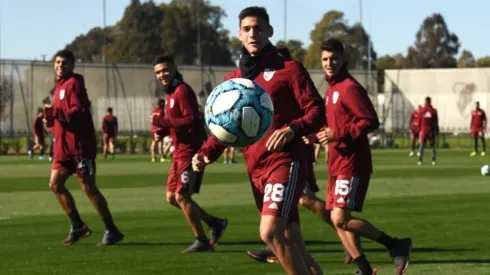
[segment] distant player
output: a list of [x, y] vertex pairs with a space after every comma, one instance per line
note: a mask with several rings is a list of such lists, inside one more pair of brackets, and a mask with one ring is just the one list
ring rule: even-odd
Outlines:
[[[307, 165], [308, 175], [306, 184], [304, 188], [303, 193], [299, 200], [300, 205], [308, 209], [326, 223], [334, 229], [335, 229], [331, 221], [330, 215], [330, 211], [327, 210], [325, 201], [319, 198], [316, 194], [319, 190], [314, 171], [315, 149], [314, 142], [317, 140], [315, 136], [303, 137], [305, 144], [305, 150], [307, 154]], [[260, 249], [262, 250], [247, 251], [247, 254], [252, 258], [260, 262], [279, 263], [278, 259], [270, 249]], [[345, 263], [350, 264], [353, 259], [344, 248], [345, 254]], [[357, 239], [360, 245], [361, 240]]]
[[358, 267], [358, 274], [367, 275], [376, 274], [376, 271], [372, 269], [355, 236], [357, 234], [383, 245], [388, 249], [394, 261], [397, 275], [403, 274], [408, 266], [411, 243], [411, 238], [401, 239], [393, 238], [376, 228], [368, 221], [351, 216], [353, 211], [361, 212], [367, 192], [372, 171], [372, 161], [371, 152], [367, 134], [377, 129], [379, 125], [378, 117], [365, 89], [350, 75], [347, 69], [347, 57], [344, 52], [344, 45], [338, 39], [329, 39], [321, 44], [321, 61], [329, 86], [326, 92], [326, 112], [327, 124], [317, 135], [320, 142], [329, 147], [328, 175], [328, 188], [326, 200], [326, 208], [332, 212], [330, 216], [340, 239]]
[[224, 164], [234, 164], [236, 163], [235, 156], [235, 148], [230, 146], [226, 148], [223, 153], [224, 157]]
[[485, 156], [486, 152], [485, 132], [487, 127], [486, 113], [480, 108], [480, 104], [477, 100], [476, 105], [476, 109], [472, 111], [471, 121], [470, 126], [472, 136], [474, 140], [474, 151], [469, 156], [476, 156], [478, 151], [478, 139], [481, 139], [482, 147], [481, 156]]
[[110, 106], [107, 110], [107, 114], [103, 117], [102, 121], [103, 139], [103, 152], [104, 158], [107, 158], [107, 154], [110, 153], [112, 156], [112, 160], [115, 157], [114, 144], [118, 131], [118, 122], [117, 117], [113, 115], [113, 110]]
[[[306, 69], [298, 62], [281, 56], [268, 39], [274, 34], [267, 11], [261, 7], [248, 7], [241, 11], [239, 18], [239, 37], [243, 46], [238, 68], [225, 76], [225, 80], [241, 77], [253, 80], [264, 88], [271, 97], [274, 105], [274, 118], [270, 130], [257, 142], [242, 150], [247, 165], [247, 169], [256, 205], [261, 215], [259, 228], [261, 240], [272, 250], [287, 274], [324, 274], [321, 269], [306, 249], [299, 225], [298, 201], [302, 194], [307, 178], [306, 159], [302, 137], [316, 132], [325, 122], [323, 103]], [[205, 144], [193, 159], [194, 170], [202, 171], [206, 165], [217, 159], [226, 147], [220, 143], [211, 135]]]
[[[158, 152], [160, 155], [160, 162], [169, 162], [167, 157], [167, 153], [170, 148], [171, 144], [171, 138], [169, 137], [170, 133], [169, 129], [166, 129], [152, 124], [151, 129], [152, 136], [151, 151], [151, 161], [156, 163], [156, 153]], [[152, 116], [165, 117], [165, 103], [166, 103], [164, 99], [159, 99], [157, 104], [152, 111]], [[166, 144], [163, 143], [166, 142]]]
[[[167, 94], [167, 100], [165, 105], [166, 115], [152, 114], [152, 124], [163, 129], [169, 129], [175, 149], [173, 153], [173, 161], [168, 172], [166, 197], [169, 203], [182, 211], [196, 238], [195, 242], [183, 251], [184, 253], [199, 252], [212, 252], [225, 231], [228, 223], [227, 219], [218, 218], [207, 213], [191, 198], [193, 194], [199, 193], [203, 172], [195, 172], [192, 168], [192, 157], [202, 145], [205, 139], [204, 125], [199, 114], [197, 98], [191, 87], [185, 83], [172, 58], [168, 56], [157, 56], [154, 62], [154, 72]], [[208, 224], [210, 231], [210, 237], [209, 241], [204, 231], [201, 220]]]
[[83, 238], [89, 236], [92, 232], [81, 218], [75, 205], [75, 201], [65, 185], [66, 181], [72, 174], [76, 173], [82, 189], [104, 221], [105, 227], [105, 233], [99, 245], [112, 245], [122, 240], [124, 236], [117, 228], [114, 223], [105, 198], [99, 190], [96, 184], [96, 168], [95, 164], [96, 150], [96, 137], [94, 125], [89, 109], [89, 102], [83, 76], [73, 72], [75, 59], [73, 53], [67, 50], [62, 50], [55, 54], [54, 67], [57, 79], [56, 88], [52, 105], [46, 104], [44, 110], [46, 128], [52, 127], [55, 139], [54, 158], [51, 171], [49, 186], [72, 223], [69, 235], [62, 243], [65, 247], [74, 244]]
[[409, 154], [409, 156], [413, 156], [416, 151], [416, 142], [418, 141], [419, 137], [420, 128], [419, 121], [419, 113], [422, 107], [423, 106], [419, 105], [417, 110], [414, 110], [410, 118], [409, 126], [409, 130], [411, 141], [411, 150]]
[[39, 159], [41, 160], [45, 158], [46, 145], [45, 140], [46, 129], [45, 129], [43, 121], [44, 117], [43, 110], [44, 109], [40, 108], [35, 118], [32, 126], [33, 128], [33, 134], [34, 144], [32, 148], [32, 150], [29, 150], [30, 159], [34, 157], [34, 152], [39, 150], [40, 154]]
[[432, 151], [432, 165], [436, 165], [436, 149], [435, 142], [436, 138], [439, 133], [438, 116], [437, 111], [431, 104], [431, 97], [426, 97], [424, 105], [419, 112], [419, 123], [420, 127], [419, 138], [420, 145], [419, 154], [418, 165], [422, 164], [423, 157], [426, 144], [428, 141]]

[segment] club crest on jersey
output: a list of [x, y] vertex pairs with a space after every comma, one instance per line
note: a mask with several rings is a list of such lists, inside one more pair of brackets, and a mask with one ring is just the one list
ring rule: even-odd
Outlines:
[[172, 98], [170, 101], [170, 106], [172, 109], [175, 103], [175, 100]]
[[339, 97], [339, 93], [338, 91], [334, 91], [333, 93], [332, 100], [334, 104], [336, 103]]
[[63, 100], [65, 96], [65, 91], [63, 88], [61, 91], [60, 89], [59, 96], [60, 100]]
[[273, 69], [266, 69], [268, 68], [264, 69], [264, 75], [263, 73], [264, 80], [269, 81], [271, 80], [273, 76], [276, 71]]

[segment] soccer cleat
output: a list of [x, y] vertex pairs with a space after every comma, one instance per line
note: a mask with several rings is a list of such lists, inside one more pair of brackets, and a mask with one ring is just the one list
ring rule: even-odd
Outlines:
[[396, 271], [396, 275], [401, 275], [405, 274], [405, 272], [408, 266], [410, 258], [410, 254], [412, 247], [412, 242], [411, 238], [406, 238], [404, 239], [399, 239], [398, 241], [398, 245], [391, 250], [390, 254], [393, 259], [395, 265]]
[[83, 225], [83, 227], [78, 229], [74, 229], [72, 226], [70, 229], [69, 235], [67, 237], [62, 243], [63, 246], [69, 246], [74, 244], [80, 240], [91, 235], [92, 231], [89, 229], [87, 225]]
[[217, 219], [217, 222], [215, 226], [210, 227], [210, 240], [209, 244], [214, 247], [216, 246], [223, 235], [223, 234], [226, 229], [228, 224], [228, 220], [226, 219]]
[[412, 150], [409, 154], [410, 157], [414, 156], [414, 152]]
[[256, 250], [254, 251], [247, 251], [247, 255], [253, 259], [257, 261], [265, 263], [278, 264], [279, 262], [277, 258], [273, 252], [269, 249], [265, 248], [267, 249]]
[[417, 152], [416, 156], [417, 155], [418, 158], [420, 156], [420, 152]]
[[471, 158], [472, 157], [477, 155], [477, 153], [478, 152], [474, 151], [470, 153]]
[[485, 156], [487, 154], [485, 152], [481, 152], [481, 156]]
[[419, 165], [422, 165], [422, 163], [423, 162], [419, 161], [418, 160], [417, 165], [421, 166]]
[[433, 166], [437, 164], [436, 163], [435, 161], [432, 161], [432, 164]]
[[124, 236], [119, 230], [111, 231], [106, 230], [102, 239], [98, 246], [106, 246], [113, 245], [123, 240]]
[[156, 161], [155, 157], [154, 159], [153, 157], [151, 160], [152, 163], [155, 163]]
[[190, 245], [190, 246], [182, 251], [182, 253], [186, 253], [203, 252], [214, 252], [214, 248], [207, 242], [202, 242], [198, 240], [195, 241], [195, 242]]

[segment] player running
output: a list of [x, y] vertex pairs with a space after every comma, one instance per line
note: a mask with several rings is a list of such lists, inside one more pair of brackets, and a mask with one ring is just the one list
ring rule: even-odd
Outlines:
[[486, 113], [480, 108], [480, 104], [477, 100], [476, 105], [476, 109], [472, 111], [471, 115], [471, 120], [470, 125], [471, 133], [474, 140], [474, 151], [469, 156], [476, 156], [478, 151], [478, 139], [480, 138], [482, 143], [482, 147], [481, 156], [485, 156], [486, 152], [486, 148], [485, 135], [484, 135], [487, 126]]
[[73, 173], [77, 174], [82, 189], [104, 221], [105, 227], [105, 233], [99, 245], [112, 245], [122, 240], [124, 236], [117, 228], [114, 223], [105, 198], [99, 190], [96, 184], [96, 168], [95, 164], [96, 150], [96, 137], [94, 125], [89, 109], [89, 102], [83, 76], [73, 72], [75, 59], [73, 53], [67, 50], [62, 50], [55, 54], [54, 68], [57, 78], [55, 91], [52, 105], [45, 105], [44, 111], [46, 127], [51, 127], [55, 138], [54, 158], [51, 171], [49, 186], [70, 219], [72, 224], [69, 236], [61, 243], [65, 246], [71, 245], [83, 238], [89, 236], [92, 232], [81, 218], [76, 208], [74, 198], [65, 186], [66, 181]]
[[[325, 118], [322, 100], [304, 67], [297, 61], [284, 59], [269, 40], [273, 33], [267, 11], [261, 7], [248, 7], [241, 11], [239, 18], [239, 37], [243, 45], [239, 68], [225, 76], [225, 80], [242, 77], [253, 80], [267, 91], [274, 105], [274, 119], [270, 130], [255, 144], [243, 148], [242, 152], [246, 161], [248, 173], [256, 205], [261, 214], [260, 225], [260, 237], [275, 254], [287, 274], [324, 274], [306, 249], [299, 225], [298, 201], [302, 194], [307, 178], [306, 159], [302, 137], [316, 132], [325, 122]], [[217, 159], [226, 147], [211, 136], [192, 160], [195, 171], [202, 171], [206, 165]]]
[[34, 144], [31, 151], [30, 149], [28, 153], [31, 159], [34, 157], [34, 152], [38, 150], [40, 151], [39, 159], [42, 160], [45, 158], [46, 145], [45, 140], [46, 129], [45, 129], [43, 121], [44, 117], [43, 110], [42, 108], [39, 108], [36, 116], [33, 122], [33, 132]]
[[386, 246], [393, 258], [396, 268], [396, 274], [400, 275], [404, 273], [408, 265], [411, 246], [411, 238], [399, 239], [391, 237], [376, 228], [366, 220], [360, 219], [351, 215], [352, 210], [361, 212], [369, 184], [370, 176], [372, 172], [372, 158], [367, 134], [378, 128], [379, 124], [377, 115], [365, 89], [349, 74], [343, 45], [338, 39], [329, 39], [321, 44], [321, 61], [329, 86], [326, 92], [326, 103], [327, 127], [321, 130], [317, 135], [320, 142], [329, 147], [329, 160], [328, 165], [329, 175], [326, 202], [326, 208], [331, 211], [331, 218], [340, 239], [358, 267], [358, 274], [369, 275], [377, 273], [372, 268], [356, 240], [355, 233]]
[[423, 106], [419, 105], [417, 110], [414, 110], [411, 115], [409, 125], [409, 130], [411, 142], [411, 150], [409, 154], [409, 156], [413, 156], [416, 150], [416, 143], [419, 138], [419, 133], [420, 129], [419, 124], [419, 113], [422, 107]]
[[[168, 174], [166, 199], [169, 203], [182, 211], [196, 238], [195, 242], [185, 249], [182, 253], [201, 252], [212, 252], [225, 231], [228, 223], [227, 219], [218, 218], [209, 214], [198, 205], [192, 198], [192, 194], [199, 193], [203, 172], [195, 172], [192, 168], [192, 157], [202, 145], [205, 139], [204, 127], [198, 109], [197, 97], [191, 87], [185, 83], [172, 58], [168, 56], [157, 56], [154, 62], [154, 72], [167, 94], [166, 109], [166, 117], [158, 114], [152, 114], [152, 124], [163, 129], [169, 129], [174, 144], [173, 161]], [[210, 241], [205, 235], [201, 220], [205, 222], [210, 228]]]
[[437, 111], [431, 104], [431, 98], [426, 96], [425, 104], [420, 111], [419, 117], [420, 133], [419, 132], [420, 144], [418, 165], [422, 165], [422, 162], [424, 153], [425, 145], [428, 141], [430, 146], [432, 150], [432, 165], [436, 165], [436, 151], [435, 140], [439, 132], [438, 118]]
[[[167, 155], [168, 150], [171, 144], [166, 146], [164, 141], [169, 141], [169, 139], [163, 140], [170, 135], [169, 130], [152, 124], [151, 129], [152, 134], [151, 153], [151, 161], [156, 163], [156, 153], [158, 152], [160, 155], [160, 162], [164, 163], [165, 162], [169, 162]], [[152, 116], [165, 117], [165, 103], [166, 103], [164, 99], [159, 99], [157, 104], [152, 111]]]
[[103, 152], [104, 158], [107, 158], [108, 151], [112, 155], [112, 159], [115, 159], [114, 142], [118, 132], [118, 122], [117, 117], [113, 115], [113, 108], [110, 106], [107, 110], [107, 114], [103, 117], [102, 121], [103, 139]]

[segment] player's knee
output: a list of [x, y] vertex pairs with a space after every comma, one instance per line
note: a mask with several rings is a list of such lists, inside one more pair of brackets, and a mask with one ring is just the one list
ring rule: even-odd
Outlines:
[[66, 190], [65, 185], [55, 181], [50, 181], [49, 183], [49, 187], [52, 192], [56, 194], [58, 194], [62, 193]]
[[180, 204], [188, 202], [190, 199], [190, 195], [186, 193], [175, 193], [175, 198], [176, 202], [180, 205]]
[[303, 207], [310, 208], [311, 208], [312, 204], [312, 200], [306, 195], [302, 195], [304, 196], [301, 196], [299, 200], [299, 204], [303, 206]]
[[167, 193], [166, 198], [167, 202], [172, 205], [177, 206], [178, 204], [176, 198], [175, 193], [169, 193], [171, 192]]
[[333, 211], [332, 211], [330, 216], [332, 223], [336, 228], [345, 229], [347, 224], [347, 220], [344, 215], [336, 213]]
[[278, 230], [268, 229], [261, 229], [260, 232], [260, 236], [263, 242], [269, 247], [282, 242], [285, 237], [283, 232], [279, 232]]
[[88, 196], [92, 196], [100, 194], [100, 192], [95, 183], [89, 183], [85, 182], [81, 184], [82, 188], [82, 191]]

